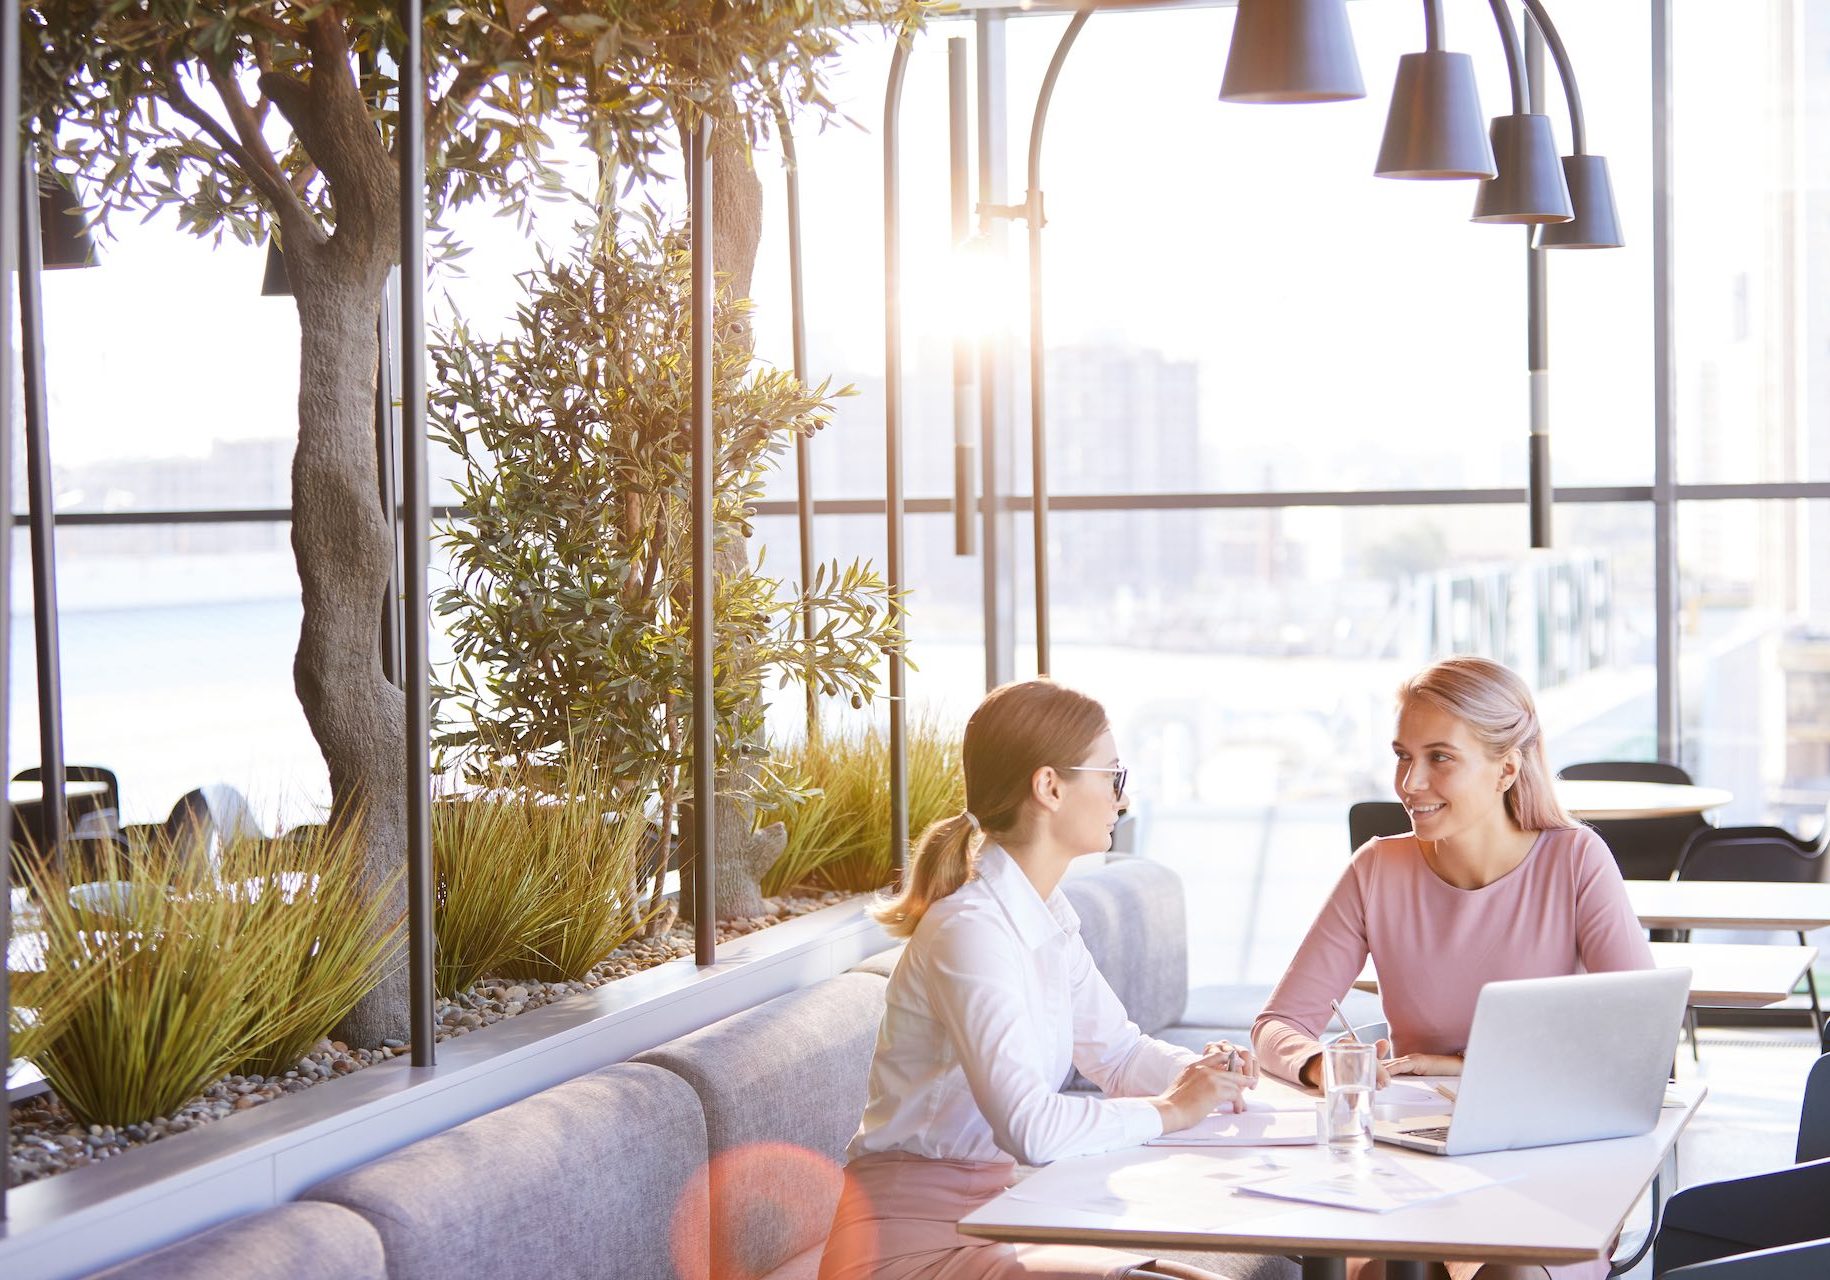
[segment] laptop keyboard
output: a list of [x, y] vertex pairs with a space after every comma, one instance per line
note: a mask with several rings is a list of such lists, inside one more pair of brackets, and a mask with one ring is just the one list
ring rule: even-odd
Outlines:
[[1435, 1141], [1446, 1141], [1450, 1131], [1449, 1125], [1422, 1129], [1408, 1129], [1404, 1131], [1406, 1136]]

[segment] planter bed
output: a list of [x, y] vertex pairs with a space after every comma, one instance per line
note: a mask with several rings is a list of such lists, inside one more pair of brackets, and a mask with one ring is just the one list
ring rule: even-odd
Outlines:
[[[360, 1070], [362, 1052], [327, 1051], [330, 1062], [346, 1061], [348, 1082], [333, 1090], [313, 1090], [299, 1078], [254, 1083], [244, 1115], [228, 1126], [192, 1121], [197, 1134], [181, 1144], [161, 1141], [175, 1126], [133, 1136], [72, 1130], [84, 1152], [67, 1173], [16, 1187], [9, 1197], [10, 1221], [0, 1226], [0, 1273], [10, 1277], [75, 1275], [229, 1215], [277, 1203], [311, 1181], [595, 1067], [612, 1063], [742, 1008], [839, 972], [886, 943], [880, 929], [864, 914], [864, 900], [829, 895], [783, 904], [782, 923], [734, 922], [717, 964], [704, 969], [661, 954], [661, 947], [691, 952], [691, 937], [655, 939], [639, 962], [624, 952], [621, 981], [611, 981], [618, 956], [606, 962], [601, 986], [482, 981], [441, 1038], [439, 1064], [419, 1071], [391, 1048], [365, 1054], [377, 1070]], [[508, 1023], [487, 1036], [471, 1037], [462, 1014]], [[508, 1000], [513, 985], [528, 987], [527, 1001]], [[14, 1108], [15, 1124], [25, 1118], [30, 1102]]]

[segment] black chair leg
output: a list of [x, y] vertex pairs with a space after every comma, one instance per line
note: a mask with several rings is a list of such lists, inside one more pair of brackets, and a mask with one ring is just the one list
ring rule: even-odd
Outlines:
[[[1813, 1030], [1822, 1038], [1825, 1031], [1825, 1021], [1813, 967], [1807, 967], [1804, 975], [1810, 999]], [[1799, 930], [1796, 935], [1800, 945], [1807, 945], [1805, 931]]]

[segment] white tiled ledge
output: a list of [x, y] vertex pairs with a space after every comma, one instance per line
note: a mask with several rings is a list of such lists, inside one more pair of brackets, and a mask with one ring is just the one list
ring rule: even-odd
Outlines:
[[0, 1274], [11, 1280], [65, 1280], [140, 1254], [219, 1222], [283, 1202], [325, 1178], [583, 1073], [621, 1060], [746, 1008], [839, 973], [891, 943], [859, 899], [807, 914], [722, 945], [717, 964], [701, 970], [689, 959], [675, 960], [439, 1044], [437, 1066], [418, 1070], [398, 1058], [87, 1167], [16, 1188], [8, 1196], [9, 1220], [0, 1225]]

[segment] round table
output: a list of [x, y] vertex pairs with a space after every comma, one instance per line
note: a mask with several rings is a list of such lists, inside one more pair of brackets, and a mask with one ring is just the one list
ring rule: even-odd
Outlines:
[[1724, 789], [1692, 785], [1604, 780], [1559, 780], [1554, 785], [1558, 798], [1572, 815], [1587, 820], [1624, 820], [1659, 818], [1701, 813], [1730, 804], [1733, 794]]
[[[42, 804], [44, 785], [38, 781], [11, 780], [7, 784], [7, 801], [13, 806], [26, 806]], [[66, 799], [97, 797], [104, 795], [108, 788], [105, 782], [93, 780], [67, 780], [64, 787]]]

